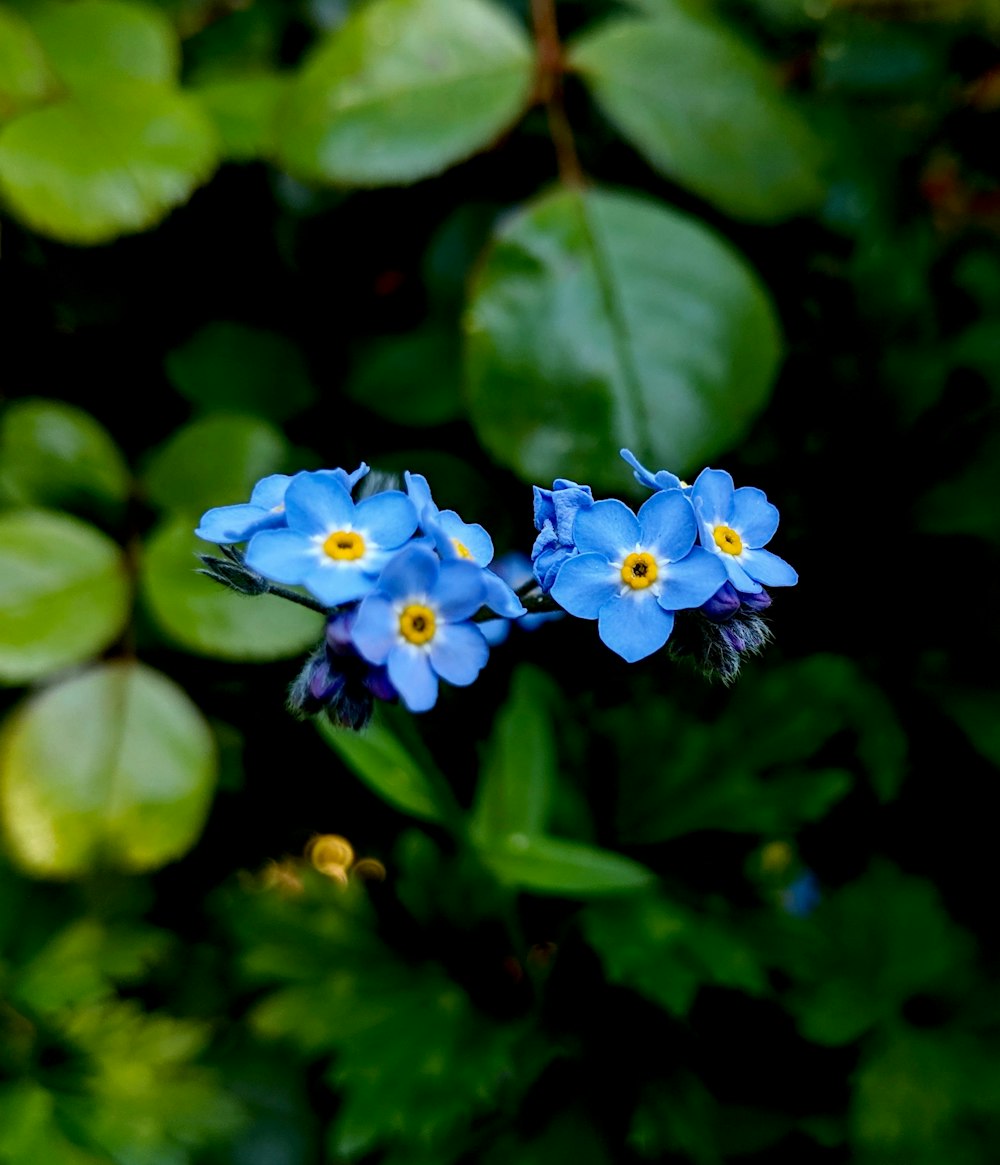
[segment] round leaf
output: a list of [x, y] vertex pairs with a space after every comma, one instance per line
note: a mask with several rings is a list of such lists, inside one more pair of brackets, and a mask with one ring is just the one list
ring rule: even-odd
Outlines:
[[42, 101], [56, 91], [58, 84], [50, 68], [42, 47], [26, 22], [19, 15], [0, 5], [0, 121], [13, 116], [25, 108]]
[[177, 36], [166, 17], [155, 8], [132, 0], [74, 0], [73, 4], [58, 0], [49, 0], [33, 6], [28, 12], [31, 26], [62, 81], [72, 88], [111, 80], [159, 82], [170, 82], [177, 76], [180, 55]]
[[0, 418], [0, 496], [20, 504], [33, 504], [59, 508], [90, 508], [93, 502], [120, 504], [127, 499], [130, 483], [129, 471], [121, 453], [105, 429], [86, 412], [63, 402], [40, 400], [18, 400], [9, 405]]
[[280, 102], [288, 88], [288, 77], [270, 73], [262, 73], [245, 76], [213, 78], [197, 84], [192, 89], [213, 121], [219, 134], [224, 158], [236, 161], [246, 161], [273, 156], [277, 145], [277, 114]]
[[183, 691], [161, 673], [132, 661], [102, 665], [46, 690], [17, 709], [7, 722], [0, 744], [0, 800], [10, 852], [31, 874], [72, 878], [108, 866], [132, 871], [154, 869], [184, 854], [198, 837], [210, 803], [216, 775], [215, 747], [208, 725]]
[[23, 115], [0, 130], [0, 192], [13, 212], [29, 227], [66, 243], [96, 244], [155, 225], [173, 207], [185, 202], [195, 188], [210, 175], [216, 164], [216, 137], [212, 126], [194, 99], [158, 86], [139, 82], [107, 82], [78, 91], [67, 100]]
[[690, 188], [736, 218], [772, 222], [819, 204], [824, 190], [819, 177], [822, 155], [817, 137], [778, 85], [768, 64], [726, 30], [678, 6], [654, 20], [620, 19], [611, 21], [577, 39], [570, 52], [570, 66], [581, 73], [608, 117], [658, 171]]
[[196, 572], [199, 565], [195, 555], [212, 549], [193, 535], [189, 519], [179, 517], [158, 530], [150, 540], [143, 559], [143, 592], [155, 620], [171, 639], [192, 652], [225, 659], [262, 661], [294, 656], [320, 641], [323, 634], [323, 616], [275, 596], [246, 597]]
[[299, 348], [284, 335], [230, 322], [219, 321], [208, 324], [181, 346], [167, 354], [166, 369], [170, 380], [185, 397], [205, 409], [250, 412], [276, 420], [282, 420], [309, 406], [315, 394], [305, 360]]
[[246, 502], [253, 486], [259, 479], [282, 468], [287, 452], [287, 444], [279, 431], [265, 422], [251, 417], [212, 415], [192, 423], [179, 430], [153, 454], [147, 468], [145, 482], [150, 500], [162, 508], [200, 513], [211, 507]]
[[476, 280], [467, 321], [467, 379], [471, 396], [471, 417], [481, 439], [494, 456], [529, 480], [545, 482], [568, 473], [595, 486], [622, 489], [626, 483], [617, 451], [625, 445], [649, 465], [688, 472], [735, 445], [768, 399], [779, 358], [779, 331], [768, 296], [750, 268], [724, 241], [697, 222], [649, 201], [609, 192], [560, 190], [530, 205], [502, 226]]
[[75, 519], [41, 511], [19, 511], [0, 514], [0, 682], [28, 682], [58, 669], [85, 660], [105, 648], [119, 635], [129, 614], [129, 588], [121, 552], [111, 540], [92, 527]]
[[408, 333], [380, 338], [357, 360], [346, 390], [352, 398], [394, 423], [417, 427], [435, 426], [455, 419], [462, 414], [462, 396], [460, 386], [460, 356], [457, 329], [429, 323]]
[[489, 145], [526, 108], [533, 87], [534, 57], [526, 34], [502, 9], [485, 0], [376, 0], [359, 9], [312, 54], [294, 83], [282, 119], [279, 148], [285, 166], [307, 180], [358, 185], [405, 183], [431, 175]]

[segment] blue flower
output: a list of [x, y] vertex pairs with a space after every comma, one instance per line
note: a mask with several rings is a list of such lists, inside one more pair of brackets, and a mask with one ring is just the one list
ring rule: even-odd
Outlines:
[[775, 533], [779, 520], [778, 509], [768, 501], [763, 491], [752, 487], [735, 488], [731, 476], [725, 471], [705, 468], [695, 481], [691, 496], [698, 520], [700, 544], [722, 563], [731, 582], [738, 591], [750, 594], [760, 594], [763, 586], [792, 586], [799, 580], [796, 571], [782, 559], [763, 548]]
[[573, 537], [573, 525], [578, 512], [593, 505], [593, 497], [590, 487], [562, 478], [554, 480], [552, 491], [534, 486], [534, 524], [539, 533], [534, 543], [531, 554], [535, 577], [544, 593], [549, 593], [564, 562], [576, 553]]
[[246, 564], [274, 582], [303, 585], [324, 605], [332, 607], [361, 598], [371, 590], [380, 571], [395, 551], [410, 539], [417, 527], [417, 516], [411, 501], [399, 491], [385, 491], [354, 503], [346, 486], [334, 473], [322, 471], [297, 475], [284, 494], [287, 528], [260, 531], [252, 539], [246, 553]]
[[422, 529], [430, 538], [441, 557], [447, 560], [467, 560], [484, 569], [485, 594], [484, 605], [505, 618], [516, 618], [524, 614], [525, 609], [513, 591], [501, 577], [486, 569], [493, 560], [494, 547], [488, 532], [479, 524], [467, 523], [453, 510], [440, 510], [434, 501], [428, 484], [424, 476], [408, 472], [404, 474], [408, 494], [416, 509]]
[[483, 571], [470, 562], [451, 560], [442, 562], [427, 546], [413, 545], [401, 550], [382, 571], [375, 590], [362, 601], [350, 635], [360, 654], [372, 664], [386, 665], [388, 678], [411, 712], [427, 711], [436, 703], [439, 677], [460, 687], [473, 683], [488, 659], [489, 647], [479, 627], [468, 620], [485, 601]]
[[789, 915], [799, 918], [808, 917], [818, 906], [823, 898], [818, 880], [812, 870], [804, 870], [780, 893], [780, 904]]
[[[535, 581], [530, 560], [521, 552], [511, 552], [498, 559], [491, 568], [516, 592], [519, 588]], [[506, 641], [513, 621], [505, 619], [493, 619], [480, 624], [481, 630], [492, 648]], [[563, 618], [565, 613], [559, 611], [549, 611], [535, 614], [526, 614], [516, 620], [518, 628], [530, 632], [546, 622]]]
[[682, 489], [685, 493], [690, 493], [691, 487], [675, 475], [664, 469], [653, 473], [644, 467], [628, 449], [620, 449], [620, 455], [633, 469], [633, 476], [638, 483], [653, 491], [673, 489]]
[[[282, 528], [285, 524], [284, 496], [293, 476], [274, 474], [260, 480], [253, 489], [249, 503], [212, 508], [204, 514], [195, 532], [198, 537], [218, 545], [224, 545], [247, 541], [261, 530]], [[357, 482], [368, 473], [369, 467], [363, 462], [357, 470], [349, 474], [341, 468], [319, 472], [341, 482], [349, 492]]]
[[599, 635], [605, 644], [630, 663], [644, 658], [663, 646], [672, 632], [675, 610], [698, 607], [710, 598], [726, 580], [725, 568], [712, 554], [694, 546], [698, 528], [690, 501], [678, 489], [654, 493], [635, 514], [619, 500], [603, 500], [577, 512], [572, 533], [579, 555], [565, 559], [551, 592], [559, 604], [578, 617], [598, 620]]

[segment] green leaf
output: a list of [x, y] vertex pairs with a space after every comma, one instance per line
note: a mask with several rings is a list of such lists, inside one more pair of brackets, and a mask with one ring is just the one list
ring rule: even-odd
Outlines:
[[460, 416], [463, 410], [460, 376], [460, 344], [457, 332], [439, 324], [430, 323], [403, 335], [380, 337], [356, 361], [346, 388], [348, 395], [381, 416], [395, 423], [412, 427], [425, 427], [443, 424]]
[[501, 226], [475, 282], [467, 320], [467, 376], [472, 420], [482, 441], [498, 460], [529, 480], [546, 482], [572, 468], [575, 478], [620, 491], [627, 480], [617, 452], [624, 445], [648, 464], [684, 473], [733, 447], [768, 400], [779, 357], [779, 331], [767, 293], [740, 257], [701, 224], [648, 200], [602, 191], [559, 190], [534, 202]]
[[661, 173], [686, 185], [734, 217], [771, 222], [818, 205], [824, 195], [819, 173], [822, 157], [818, 139], [778, 85], [770, 65], [721, 26], [678, 5], [655, 19], [617, 18], [579, 37], [569, 49], [569, 66], [581, 74], [609, 118]]
[[446, 822], [454, 812], [453, 806], [444, 799], [445, 784], [439, 774], [430, 772], [422, 757], [418, 760], [411, 749], [405, 746], [391, 727], [385, 710], [380, 709], [370, 726], [360, 732], [335, 727], [322, 717], [316, 721], [322, 736], [350, 769], [381, 798], [401, 811], [423, 820], [441, 823]]
[[29, 873], [49, 877], [76, 877], [108, 866], [131, 871], [154, 869], [183, 855], [198, 838], [212, 797], [216, 773], [215, 747], [208, 725], [183, 691], [161, 673], [137, 663], [117, 662], [99, 666], [48, 689], [21, 705], [8, 719], [0, 743], [0, 801], [10, 853]]
[[967, 736], [973, 748], [982, 756], [996, 766], [1000, 768], [1000, 721], [997, 716], [997, 707], [995, 695], [992, 691], [950, 688], [941, 695], [941, 705]]
[[57, 401], [22, 399], [9, 404], [0, 418], [0, 496], [16, 504], [100, 511], [109, 504], [115, 508], [126, 501], [130, 487], [130, 474], [122, 454], [105, 429], [87, 413], [71, 405]]
[[634, 890], [653, 881], [653, 874], [643, 866], [621, 855], [581, 843], [557, 838], [515, 833], [492, 841], [489, 847], [480, 850], [481, 859], [501, 881], [511, 886], [540, 893], [583, 897]]
[[185, 202], [196, 187], [208, 178], [216, 166], [215, 131], [194, 99], [160, 86], [142, 82], [107, 81], [78, 90], [67, 100], [23, 115], [0, 130], [0, 192], [13, 213], [31, 229], [66, 243], [96, 244], [155, 225], [173, 208]]
[[33, 680], [58, 669], [87, 659], [109, 645], [120, 633], [129, 615], [129, 585], [121, 552], [113, 542], [91, 526], [72, 518], [42, 511], [19, 511], [0, 514], [0, 681], [17, 683]]
[[217, 321], [205, 326], [179, 347], [169, 352], [166, 358], [166, 373], [178, 392], [205, 411], [226, 411], [250, 413], [275, 421], [284, 420], [310, 405], [316, 395], [304, 356], [296, 344], [282, 334], [227, 321]]
[[322, 640], [324, 624], [322, 615], [275, 596], [248, 597], [238, 594], [197, 572], [196, 554], [206, 552], [206, 544], [194, 536], [189, 519], [180, 516], [162, 525], [149, 540], [144, 554], [142, 570], [143, 593], [155, 621], [172, 640], [194, 653], [232, 660], [261, 661], [285, 658], [299, 653]]
[[311, 54], [293, 85], [283, 113], [280, 135], [280, 159], [295, 174], [306, 180], [354, 185], [404, 184], [432, 175], [486, 147], [520, 115], [530, 99], [534, 77], [534, 58], [528, 37], [502, 8], [484, 0], [378, 0], [358, 9]]
[[523, 664], [515, 673], [508, 698], [496, 719], [478, 789], [471, 829], [479, 844], [486, 846], [513, 833], [542, 834], [547, 826], [557, 772], [557, 761], [551, 711], [553, 687], [546, 674]]
[[72, 3], [49, 0], [32, 5], [28, 14], [30, 24], [61, 80], [73, 88], [119, 80], [169, 83], [177, 77], [180, 55], [177, 36], [164, 14], [154, 7], [131, 0], [76, 0]]
[[222, 156], [226, 159], [240, 162], [273, 157], [278, 145], [277, 122], [279, 106], [288, 89], [289, 77], [273, 73], [262, 73], [254, 75], [213, 78], [196, 84], [191, 88], [214, 123], [220, 138]]
[[258, 479], [282, 469], [289, 450], [285, 439], [275, 427], [257, 418], [219, 414], [199, 419], [176, 431], [149, 459], [144, 479], [150, 501], [161, 508], [198, 514], [214, 506], [246, 502]]
[[57, 91], [58, 83], [51, 70], [43, 49], [28, 24], [18, 14], [0, 5], [0, 122], [16, 115], [32, 105], [43, 102]]

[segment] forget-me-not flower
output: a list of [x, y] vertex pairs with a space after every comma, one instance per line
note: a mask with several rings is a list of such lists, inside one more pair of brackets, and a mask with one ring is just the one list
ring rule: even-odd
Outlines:
[[551, 490], [533, 486], [535, 528], [539, 531], [532, 548], [531, 556], [535, 577], [544, 593], [549, 593], [564, 562], [577, 553], [573, 538], [573, 527], [577, 513], [594, 505], [591, 487], [561, 478], [555, 480]]
[[[514, 591], [535, 581], [530, 559], [521, 552], [510, 552], [493, 563], [491, 570], [499, 575]], [[491, 647], [498, 646], [506, 640], [513, 622], [507, 619], [493, 619], [480, 624], [481, 630]], [[524, 615], [516, 620], [517, 627], [522, 630], [531, 631], [546, 622], [563, 618], [564, 612], [556, 610]]]
[[431, 540], [443, 559], [470, 561], [484, 570], [485, 606], [507, 619], [516, 618], [524, 614], [525, 609], [510, 586], [494, 572], [486, 569], [493, 560], [494, 550], [492, 539], [483, 526], [475, 523], [465, 523], [454, 510], [440, 510], [434, 501], [425, 476], [408, 472], [404, 474], [408, 494], [416, 509], [422, 529]]
[[[195, 532], [198, 537], [218, 545], [225, 545], [247, 541], [261, 530], [282, 528], [285, 524], [285, 494], [294, 476], [274, 473], [262, 479], [255, 485], [248, 503], [211, 508], [204, 514]], [[369, 467], [364, 462], [352, 474], [340, 468], [318, 472], [340, 482], [350, 492], [355, 484], [369, 472]]]
[[620, 456], [633, 468], [633, 475], [637, 483], [653, 491], [672, 489], [680, 489], [687, 493], [691, 490], [690, 486], [668, 470], [663, 469], [654, 473], [645, 468], [629, 449], [620, 449]]
[[371, 590], [379, 573], [394, 552], [408, 541], [417, 528], [417, 516], [412, 503], [401, 491], [384, 491], [355, 503], [344, 484], [333, 473], [323, 471], [296, 475], [285, 493], [286, 528], [260, 531], [252, 538], [246, 553], [246, 564], [273, 582], [304, 585], [324, 606], [332, 607], [361, 598]]
[[704, 469], [692, 487], [691, 498], [697, 517], [701, 545], [722, 563], [729, 579], [738, 591], [751, 594], [761, 593], [762, 586], [792, 586], [798, 581], [797, 572], [781, 558], [763, 548], [775, 533], [779, 520], [778, 510], [760, 489], [752, 487], [735, 488], [731, 475], [724, 470]]
[[552, 588], [552, 595], [563, 608], [578, 617], [598, 620], [599, 635], [605, 644], [630, 663], [654, 653], [666, 643], [674, 626], [674, 611], [700, 606], [727, 581], [724, 567], [713, 555], [695, 545], [697, 524], [691, 503], [680, 490], [658, 491], [644, 503], [636, 516], [624, 503], [612, 498], [578, 511], [573, 526], [573, 538], [579, 554], [564, 561]]
[[388, 678], [411, 712], [427, 711], [436, 703], [439, 677], [458, 686], [472, 684], [487, 661], [490, 648], [478, 626], [469, 621], [486, 599], [482, 570], [470, 562], [458, 560], [441, 561], [429, 547], [415, 544], [397, 553], [381, 573], [376, 588], [361, 603], [351, 631], [352, 640], [362, 656], [372, 664], [386, 665]]

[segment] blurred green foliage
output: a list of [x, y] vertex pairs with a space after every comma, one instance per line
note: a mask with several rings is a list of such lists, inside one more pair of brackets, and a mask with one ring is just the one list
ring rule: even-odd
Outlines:
[[[400, 1165], [687, 1162], [697, 1165], [982, 1165], [1000, 1157], [992, 789], [1000, 760], [994, 675], [1000, 363], [1000, 14], [991, 0], [817, 3], [812, 0], [532, 0], [7, 0], [0, 4], [0, 206], [7, 273], [0, 443], [0, 1165]], [[687, 475], [708, 461], [766, 489], [783, 513], [779, 548], [803, 577], [772, 609], [776, 643], [727, 690], [662, 657], [629, 669], [574, 620], [511, 634], [479, 681], [419, 720], [386, 706], [363, 736], [295, 722], [282, 707], [288, 683], [323, 629], [320, 616], [272, 597], [245, 599], [197, 575], [195, 522], [207, 507], [244, 501], [259, 476], [335, 464], [425, 472], [439, 502], [490, 528], [500, 551], [530, 547], [530, 484], [565, 475], [635, 498], [618, 447]]]

